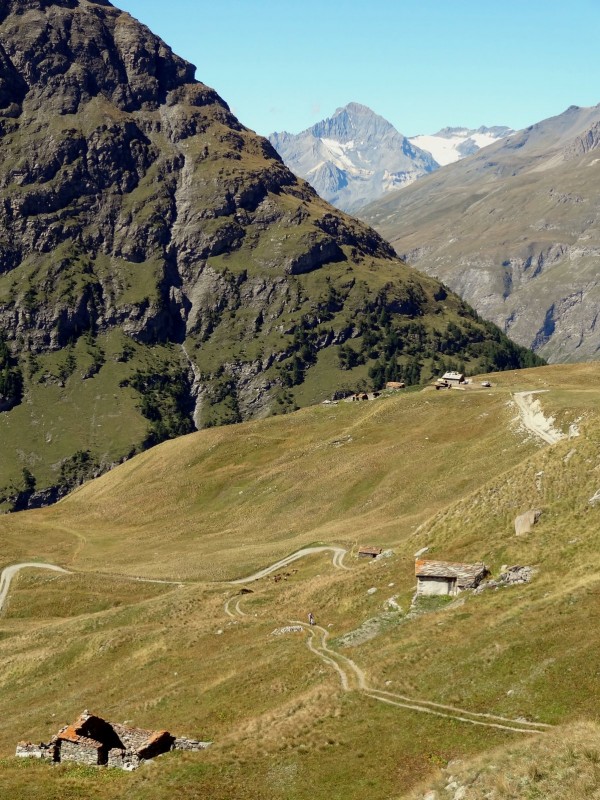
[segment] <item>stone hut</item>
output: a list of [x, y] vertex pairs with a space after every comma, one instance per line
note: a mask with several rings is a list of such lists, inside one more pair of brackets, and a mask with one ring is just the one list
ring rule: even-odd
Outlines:
[[94, 766], [104, 766], [117, 767], [127, 770], [133, 770], [143, 762], [174, 749], [199, 751], [208, 747], [210, 743], [186, 738], [178, 739], [166, 730], [152, 731], [116, 723], [111, 723], [97, 716], [86, 711], [72, 724], [61, 729], [48, 744], [35, 745], [28, 742], [20, 742], [17, 746], [16, 755], [20, 757], [30, 757], [47, 759], [54, 762], [74, 762]]
[[484, 563], [471, 564], [439, 561], [416, 559], [415, 564], [415, 573], [417, 580], [417, 595], [435, 596], [456, 595], [463, 590], [476, 588], [484, 577], [490, 573]]
[[465, 383], [465, 378], [464, 374], [456, 371], [448, 371], [442, 376], [442, 380], [447, 382], [450, 384], [460, 384]]
[[369, 546], [362, 546], [358, 551], [358, 558], [375, 558], [382, 554], [382, 548]]

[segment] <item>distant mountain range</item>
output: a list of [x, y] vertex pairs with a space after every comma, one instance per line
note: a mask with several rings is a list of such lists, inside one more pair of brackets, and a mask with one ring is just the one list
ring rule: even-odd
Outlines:
[[431, 136], [417, 136], [410, 139], [401, 134], [392, 124], [366, 106], [356, 103], [337, 109], [333, 116], [317, 123], [310, 128], [298, 134], [284, 132], [271, 134], [270, 141], [290, 169], [297, 175], [308, 181], [322, 197], [342, 210], [353, 212], [391, 191], [407, 186], [419, 178], [438, 169], [442, 165], [456, 161], [513, 132], [508, 128], [503, 126], [473, 130], [461, 128], [446, 128]]
[[563, 113], [526, 128], [463, 161], [449, 165], [400, 192], [393, 193], [361, 211], [361, 217], [376, 227], [410, 262], [431, 275], [435, 275], [474, 306], [480, 314], [502, 327], [513, 340], [532, 348], [551, 361], [591, 360], [600, 356], [600, 325], [597, 318], [600, 301], [600, 105], [588, 108], [570, 107]]

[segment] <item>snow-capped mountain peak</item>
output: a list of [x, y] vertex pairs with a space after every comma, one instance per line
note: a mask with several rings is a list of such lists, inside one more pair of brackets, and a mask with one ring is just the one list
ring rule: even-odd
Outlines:
[[330, 117], [321, 121], [299, 134], [275, 133], [268, 137], [291, 170], [310, 182], [320, 195], [343, 210], [352, 211], [379, 197], [386, 192], [409, 184], [422, 175], [437, 169], [438, 164], [431, 155], [413, 144], [395, 129], [393, 125], [367, 107], [356, 102], [340, 108]]

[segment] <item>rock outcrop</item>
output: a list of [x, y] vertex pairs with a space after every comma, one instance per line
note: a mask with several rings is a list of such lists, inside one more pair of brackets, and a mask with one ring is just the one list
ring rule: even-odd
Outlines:
[[519, 536], [524, 535], [530, 532], [538, 521], [542, 513], [541, 509], [531, 509], [517, 516], [514, 521], [515, 535]]

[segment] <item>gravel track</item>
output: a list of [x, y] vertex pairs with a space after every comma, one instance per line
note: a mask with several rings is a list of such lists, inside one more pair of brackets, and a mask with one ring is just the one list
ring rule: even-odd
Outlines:
[[553, 427], [554, 420], [545, 416], [542, 410], [539, 399], [534, 399], [533, 396], [549, 390], [536, 390], [534, 391], [526, 391], [514, 393], [513, 397], [518, 409], [521, 422], [523, 426], [537, 437], [549, 444], [554, 444], [564, 438], [565, 434]]
[[12, 581], [15, 576], [20, 570], [32, 568], [49, 570], [61, 573], [70, 574], [68, 570], [62, 568], [51, 564], [36, 562], [24, 562], [9, 566], [3, 569], [0, 575], [0, 611], [3, 609], [10, 587]]

